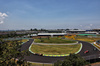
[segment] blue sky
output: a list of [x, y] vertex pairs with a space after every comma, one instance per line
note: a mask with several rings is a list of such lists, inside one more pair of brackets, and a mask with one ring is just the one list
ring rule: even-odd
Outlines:
[[69, 28], [71, 29], [76, 28], [81, 29], [85, 29], [100, 28], [100, 0], [0, 0], [0, 13], [4, 14], [4, 13], [8, 16], [2, 16], [6, 18], [1, 19], [3, 17], [1, 16], [0, 19], [3, 21], [0, 25], [0, 30], [17, 29], [26, 29], [35, 28], [42, 29], [40, 28], [49, 29], [64, 29], [62, 28], [66, 29]]

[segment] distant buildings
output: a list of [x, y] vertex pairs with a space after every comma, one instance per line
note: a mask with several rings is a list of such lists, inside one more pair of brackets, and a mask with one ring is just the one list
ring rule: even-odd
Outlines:
[[68, 34], [66, 33], [39, 33], [36, 35], [41, 36], [63, 36]]
[[90, 31], [88, 31], [84, 33], [88, 34], [99, 34], [99, 32]]
[[9, 31], [0, 31], [0, 35], [11, 34], [28, 34], [28, 37], [30, 35], [31, 36], [44, 35], [45, 34], [46, 35], [50, 35], [51, 37], [51, 33], [53, 35], [63, 35], [67, 33], [68, 34], [100, 34], [100, 29], [84, 30], [78, 29], [47, 29], [49, 30], [45, 29], [39, 29], [41, 30], [38, 29], [36, 30], [23, 30]]
[[66, 33], [85, 33], [86, 31], [86, 30], [74, 29], [69, 29], [71, 30], [66, 30]]
[[86, 33], [89, 34], [100, 34], [100, 29], [93, 29], [91, 30], [86, 30], [85, 34]]

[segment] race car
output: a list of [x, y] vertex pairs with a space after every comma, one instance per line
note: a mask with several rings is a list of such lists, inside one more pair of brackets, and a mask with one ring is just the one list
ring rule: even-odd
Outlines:
[[93, 50], [96, 51], [98, 49], [94, 48]]
[[84, 51], [85, 54], [90, 52], [88, 51], [90, 50], [88, 50]]

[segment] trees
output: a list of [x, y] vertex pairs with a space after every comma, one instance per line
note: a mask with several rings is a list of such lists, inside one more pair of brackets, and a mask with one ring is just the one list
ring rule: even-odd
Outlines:
[[32, 29], [35, 31], [38, 31], [38, 29], [36, 28]]
[[70, 55], [66, 57], [64, 61], [56, 61], [58, 62], [54, 63], [54, 66], [83, 66], [89, 63], [85, 61], [80, 55], [76, 54], [70, 54]]
[[[26, 62], [24, 61], [26, 60], [22, 60], [24, 56], [24, 54], [27, 54], [27, 52], [21, 51], [17, 49], [20, 49], [21, 45], [19, 44], [22, 42], [16, 41], [6, 41], [0, 40], [0, 66], [19, 66], [23, 65], [27, 66], [30, 65]], [[15, 59], [19, 58], [18, 59], [18, 60]]]

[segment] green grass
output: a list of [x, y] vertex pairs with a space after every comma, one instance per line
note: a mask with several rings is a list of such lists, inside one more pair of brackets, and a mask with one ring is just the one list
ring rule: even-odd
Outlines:
[[51, 54], [56, 55], [60, 55], [64, 54], [75, 53], [76, 52], [80, 49], [81, 45], [82, 44], [72, 45], [34, 45], [34, 43], [31, 47], [32, 52], [37, 53], [47, 54], [51, 55], [49, 54], [53, 55]]
[[21, 44], [27, 42], [29, 40], [27, 39], [23, 39], [18, 41], [19, 42], [21, 42]]
[[83, 36], [80, 36], [76, 37], [76, 40], [85, 41], [91, 43], [97, 40], [100, 40], [100, 38], [92, 37]]
[[49, 64], [37, 63], [31, 63], [31, 66], [54, 66], [54, 64]]
[[29, 40], [27, 39], [22, 39], [22, 42], [27, 42]]
[[69, 39], [63, 39], [55, 37], [51, 38], [45, 38], [35, 39], [35, 41], [33, 42], [40, 43], [59, 43], [57, 44], [66, 43], [76, 43], [76, 41]]

